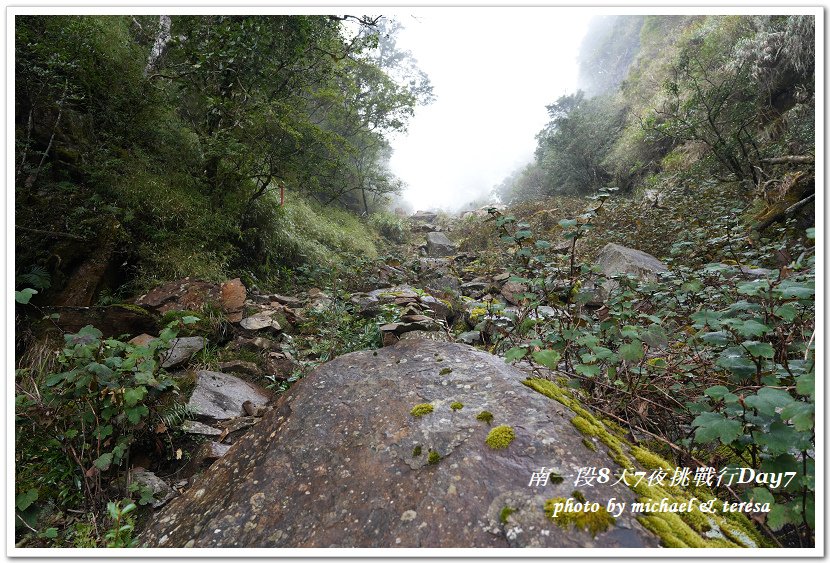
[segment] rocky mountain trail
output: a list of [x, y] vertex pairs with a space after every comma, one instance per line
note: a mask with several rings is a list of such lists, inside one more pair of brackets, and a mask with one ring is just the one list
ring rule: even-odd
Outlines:
[[[551, 498], [638, 499], [635, 491], [606, 486], [575, 491], [572, 482], [583, 466], [604, 467], [614, 472], [636, 461], [626, 436], [597, 422], [592, 435], [579, 420], [593, 416], [553, 383], [555, 372], [543, 373], [548, 391], [527, 387], [527, 378], [541, 375], [522, 362], [510, 367], [492, 344], [525, 322], [563, 314], [547, 304], [525, 309], [528, 282], [514, 275], [506, 264], [488, 262], [454, 242], [455, 223], [422, 212], [409, 243], [391, 247], [391, 255], [371, 265], [366, 275], [349, 286], [322, 284], [283, 293], [266, 292], [235, 279], [217, 283], [188, 278], [162, 284], [135, 299], [126, 309], [143, 322], [118, 326], [120, 331], [139, 334], [129, 342], [148, 346], [171, 321], [180, 330], [159, 359], [178, 383], [177, 416], [155, 431], [176, 433], [174, 457], [162, 447], [134, 451], [129, 476], [158, 514], [148, 521], [140, 540], [150, 547], [332, 547], [367, 546], [434, 547], [646, 547], [667, 543], [660, 533], [630, 515], [560, 529], [551, 521], [547, 503]], [[585, 283], [586, 306], [599, 314], [616, 281], [600, 281], [622, 273], [648, 280], [667, 270], [665, 264], [643, 252], [609, 243], [598, 254], [596, 285]], [[337, 342], [354, 323], [376, 334], [355, 352], [341, 354]], [[528, 487], [532, 475], [546, 468], [556, 477], [545, 488]], [[496, 427], [510, 437], [505, 447], [487, 445]]]
[[[220, 340], [207, 344], [221, 360], [213, 369], [199, 368], [198, 350], [188, 356], [191, 385], [180, 430], [191, 437], [191, 448], [176, 471], [155, 478], [176, 489], [175, 501], [150, 524], [141, 538], [151, 546], [557, 546], [652, 546], [661, 540], [632, 518], [617, 519], [609, 530], [590, 534], [578, 529], [555, 530], [545, 512], [546, 497], [570, 497], [570, 483], [536, 492], [525, 483], [539, 467], [572, 477], [584, 465], [618, 467], [620, 459], [602, 457], [602, 448], [567, 421], [579, 415], [518, 383], [527, 376], [484, 350], [498, 334], [518, 321], [525, 287], [506, 271], [482, 267], [473, 255], [460, 251], [444, 232], [427, 231], [422, 240], [397, 249], [410, 259], [388, 259], [373, 270], [373, 284], [365, 279], [359, 291], [347, 292], [312, 287], [292, 295], [264, 293], [235, 281], [211, 285], [189, 279], [163, 285], [137, 301], [169, 316], [195, 305], [219, 308], [228, 324]], [[325, 323], [335, 311], [376, 322], [382, 348], [343, 355], [322, 364], [308, 344], [314, 337], [311, 319]], [[609, 276], [623, 272], [644, 278], [666, 268], [655, 257], [609, 243], [601, 254], [600, 271]], [[488, 411], [514, 431], [516, 443], [503, 452], [487, 447], [484, 439], [492, 426], [475, 417]], [[558, 314], [553, 307], [541, 306], [529, 314], [535, 318]], [[422, 418], [409, 413], [419, 405], [431, 405], [433, 412]], [[603, 489], [601, 497], [628, 493]], [[606, 293], [598, 286], [597, 308]], [[158, 506], [173, 499], [165, 492]], [[266, 498], [273, 509], [265, 512]]]
[[[523, 285], [510, 280], [510, 274], [505, 268], [493, 273], [481, 268], [474, 253], [462, 252], [451, 238], [458, 220], [430, 212], [419, 212], [409, 218], [414, 242], [391, 249], [400, 257], [378, 262], [360, 289], [335, 296], [327, 289], [311, 287], [290, 296], [247, 288], [239, 278], [217, 283], [187, 277], [159, 285], [125, 305], [98, 307], [54, 307], [60, 329], [76, 331], [87, 324], [103, 327], [104, 335], [138, 334], [129, 342], [142, 345], [152, 341], [166, 323], [189, 315], [200, 319], [195, 327], [171, 341], [169, 350], [162, 356], [162, 367], [195, 380], [193, 395], [201, 397], [200, 374], [213, 373], [225, 379], [220, 387], [233, 387], [230, 381], [240, 380], [259, 387], [292, 380], [305, 364], [313, 364], [315, 353], [304, 345], [315, 335], [307, 334], [310, 316], [325, 316], [338, 300], [357, 316], [371, 320], [390, 310], [395, 320], [378, 324], [381, 345], [391, 346], [402, 340], [419, 339], [484, 345], [490, 341], [499, 327], [513, 323]], [[641, 271], [620, 261], [629, 255], [618, 250], [619, 259], [609, 265], [609, 271]], [[209, 355], [213, 371], [198, 369]], [[243, 400], [235, 398], [231, 411], [240, 411]], [[535, 314], [553, 314], [549, 307], [541, 307]], [[487, 214], [484, 207], [473, 214], [479, 219]]]

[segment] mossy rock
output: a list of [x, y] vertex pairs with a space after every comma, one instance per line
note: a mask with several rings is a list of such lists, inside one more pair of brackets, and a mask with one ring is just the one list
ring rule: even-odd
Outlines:
[[47, 333], [59, 329], [67, 333], [75, 333], [85, 326], [91, 325], [100, 330], [105, 338], [116, 337], [123, 335], [136, 336], [143, 333], [152, 334], [157, 334], [161, 326], [160, 319], [154, 314], [139, 306], [127, 304], [118, 305], [83, 307], [42, 307], [43, 312], [47, 316], [57, 315], [57, 317], [35, 323], [32, 327], [37, 335], [42, 332]]
[[[770, 547], [769, 542], [763, 537], [746, 516], [740, 513], [701, 513], [698, 503], [691, 511], [677, 513], [663, 512], [641, 514], [637, 519], [643, 526], [659, 536], [663, 547]], [[656, 453], [640, 446], [633, 445], [617, 432], [618, 428], [610, 428], [587, 409], [568, 391], [549, 380], [531, 378], [524, 381], [525, 385], [566, 406], [576, 414], [570, 421], [588, 440], [595, 438], [608, 447], [608, 453], [621, 467], [650, 470], [661, 469], [668, 471], [675, 466]], [[632, 478], [632, 483], [626, 482], [630, 490], [636, 494], [640, 502], [660, 502], [663, 497], [678, 503], [689, 502], [695, 497], [703, 501], [713, 499], [715, 493], [705, 488], [690, 489], [673, 486], [649, 485], [646, 480], [637, 481]], [[590, 526], [586, 521], [580, 525]]]

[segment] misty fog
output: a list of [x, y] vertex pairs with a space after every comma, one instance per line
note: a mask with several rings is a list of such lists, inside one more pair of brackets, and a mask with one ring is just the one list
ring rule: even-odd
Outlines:
[[397, 36], [397, 46], [410, 52], [432, 83], [435, 100], [431, 105], [418, 108], [406, 134], [393, 138], [392, 170], [406, 185], [402, 197], [404, 206], [413, 209], [441, 208], [450, 211], [482, 205], [491, 201], [490, 192], [507, 176], [532, 160], [536, 142], [535, 136], [548, 120], [546, 106], [564, 94], [576, 92], [578, 86], [578, 58], [580, 47], [593, 14], [587, 11], [558, 8], [509, 9], [478, 8], [458, 10], [421, 10], [413, 14], [400, 13], [393, 17], [405, 27]]

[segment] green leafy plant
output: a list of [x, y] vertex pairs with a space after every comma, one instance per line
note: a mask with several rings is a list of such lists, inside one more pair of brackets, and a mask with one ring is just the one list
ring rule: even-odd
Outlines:
[[137, 546], [137, 540], [132, 537], [135, 527], [134, 519], [131, 513], [136, 510], [137, 506], [133, 503], [129, 503], [122, 507], [120, 502], [107, 502], [107, 512], [112, 524], [111, 528], [107, 530], [104, 536], [106, 547], [115, 548], [129, 548]]
[[131, 447], [153, 419], [164, 415], [164, 411], [158, 411], [161, 396], [176, 389], [175, 381], [161, 369], [160, 357], [176, 334], [175, 322], [161, 331], [159, 337], [140, 347], [117, 339], [104, 339], [100, 331], [88, 325], [77, 333], [64, 335], [64, 346], [56, 358], [57, 369], [36, 383], [37, 391], [18, 394], [16, 398], [16, 430], [20, 447], [17, 452], [20, 468], [18, 484], [32, 483], [17, 499], [24, 506], [38, 500], [54, 499], [61, 507], [73, 508], [82, 505], [93, 510], [103, 502], [119, 468], [125, 465]]

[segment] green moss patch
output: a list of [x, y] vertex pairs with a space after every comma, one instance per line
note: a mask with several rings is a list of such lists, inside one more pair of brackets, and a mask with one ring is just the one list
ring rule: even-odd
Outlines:
[[506, 449], [515, 438], [515, 433], [512, 427], [505, 425], [501, 425], [491, 429], [485, 441], [486, 444], [492, 449]]
[[416, 405], [411, 409], [410, 414], [416, 417], [420, 417], [433, 412], [434, 408], [432, 404], [428, 403], [423, 403]]
[[489, 425], [492, 421], [494, 417], [492, 413], [488, 411], [484, 410], [479, 413], [476, 417], [477, 420], [480, 420], [485, 422]]
[[[599, 533], [605, 531], [615, 524], [615, 519], [604, 506], [599, 506], [595, 511], [579, 510], [557, 510], [557, 506], [565, 505], [569, 500], [561, 497], [546, 500], [544, 510], [546, 515], [561, 528], [566, 529], [570, 526], [587, 531], [594, 537]], [[585, 507], [584, 495], [581, 500], [577, 499], [573, 506]]]
[[499, 519], [502, 524], [507, 524], [508, 517], [516, 511], [516, 509], [508, 506], [505, 506], [500, 513]]

